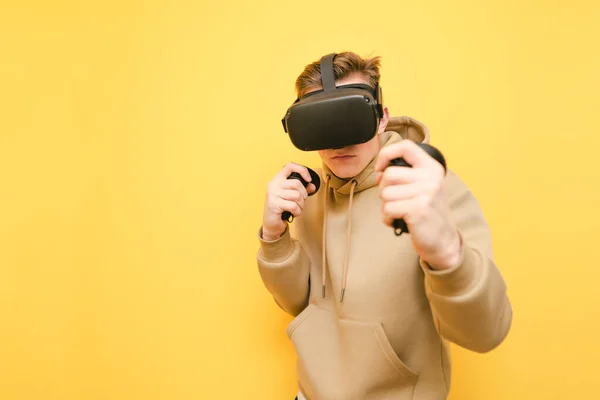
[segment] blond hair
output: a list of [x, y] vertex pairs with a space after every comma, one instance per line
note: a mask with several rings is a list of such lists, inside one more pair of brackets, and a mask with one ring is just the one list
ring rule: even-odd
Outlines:
[[[380, 77], [380, 57], [367, 58], [363, 58], [352, 52], [337, 53], [333, 61], [334, 77], [336, 81], [355, 74], [361, 74], [373, 88], [378, 84]], [[308, 88], [317, 86], [321, 86], [321, 82], [320, 59], [306, 66], [304, 70], [298, 77], [295, 84], [295, 87], [298, 97], [303, 96]]]

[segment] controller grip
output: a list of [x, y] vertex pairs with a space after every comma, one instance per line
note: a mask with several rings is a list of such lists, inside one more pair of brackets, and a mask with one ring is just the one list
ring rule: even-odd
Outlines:
[[[306, 167], [311, 177], [311, 182], [307, 182], [300, 174], [296, 172], [292, 172], [288, 177], [288, 179], [298, 179], [306, 189], [309, 183], [314, 183], [316, 190], [308, 195], [311, 196], [315, 194], [319, 190], [320, 184], [320, 180], [319, 175], [310, 168]], [[294, 217], [292, 213], [288, 211], [284, 211], [281, 216], [282, 220], [287, 221], [291, 223]]]
[[[435, 147], [425, 143], [418, 143], [417, 145], [420, 147], [443, 166], [447, 172], [447, 166], [446, 161], [442, 153]], [[393, 222], [393, 226], [395, 234], [399, 236], [403, 233], [410, 233], [406, 223], [403, 219], [395, 219]], [[389, 166], [413, 167], [402, 158], [398, 158], [390, 161]]]

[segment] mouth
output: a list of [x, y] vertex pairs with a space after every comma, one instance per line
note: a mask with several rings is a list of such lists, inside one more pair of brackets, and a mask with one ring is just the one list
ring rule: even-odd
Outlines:
[[340, 156], [335, 156], [331, 159], [336, 160], [346, 160], [355, 157], [354, 155], [338, 155]]

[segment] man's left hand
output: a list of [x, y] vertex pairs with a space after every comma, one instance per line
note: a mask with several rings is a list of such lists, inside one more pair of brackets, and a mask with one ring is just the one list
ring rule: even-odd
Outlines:
[[[383, 222], [392, 228], [394, 219], [404, 219], [409, 230], [414, 247], [421, 258], [433, 268], [439, 270], [453, 268], [460, 263], [462, 245], [459, 233], [451, 220], [450, 211], [443, 192], [445, 172], [443, 166], [411, 140], [404, 140], [385, 147], [380, 152], [375, 166], [382, 204]], [[411, 167], [388, 166], [390, 161], [402, 157]]]

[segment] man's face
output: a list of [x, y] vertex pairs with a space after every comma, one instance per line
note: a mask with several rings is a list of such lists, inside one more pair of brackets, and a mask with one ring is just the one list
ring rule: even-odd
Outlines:
[[[361, 173], [364, 169], [376, 156], [380, 149], [378, 135], [376, 135], [369, 141], [361, 144], [349, 146], [339, 149], [320, 150], [318, 152], [322, 160], [337, 177], [344, 179], [351, 178]], [[370, 84], [361, 74], [355, 74], [337, 81], [335, 85], [358, 84], [356, 83], [366, 84]], [[380, 122], [378, 133], [384, 132], [389, 119], [389, 113], [387, 107], [384, 107], [384, 116]], [[321, 89], [321, 87], [309, 88], [308, 92]]]

